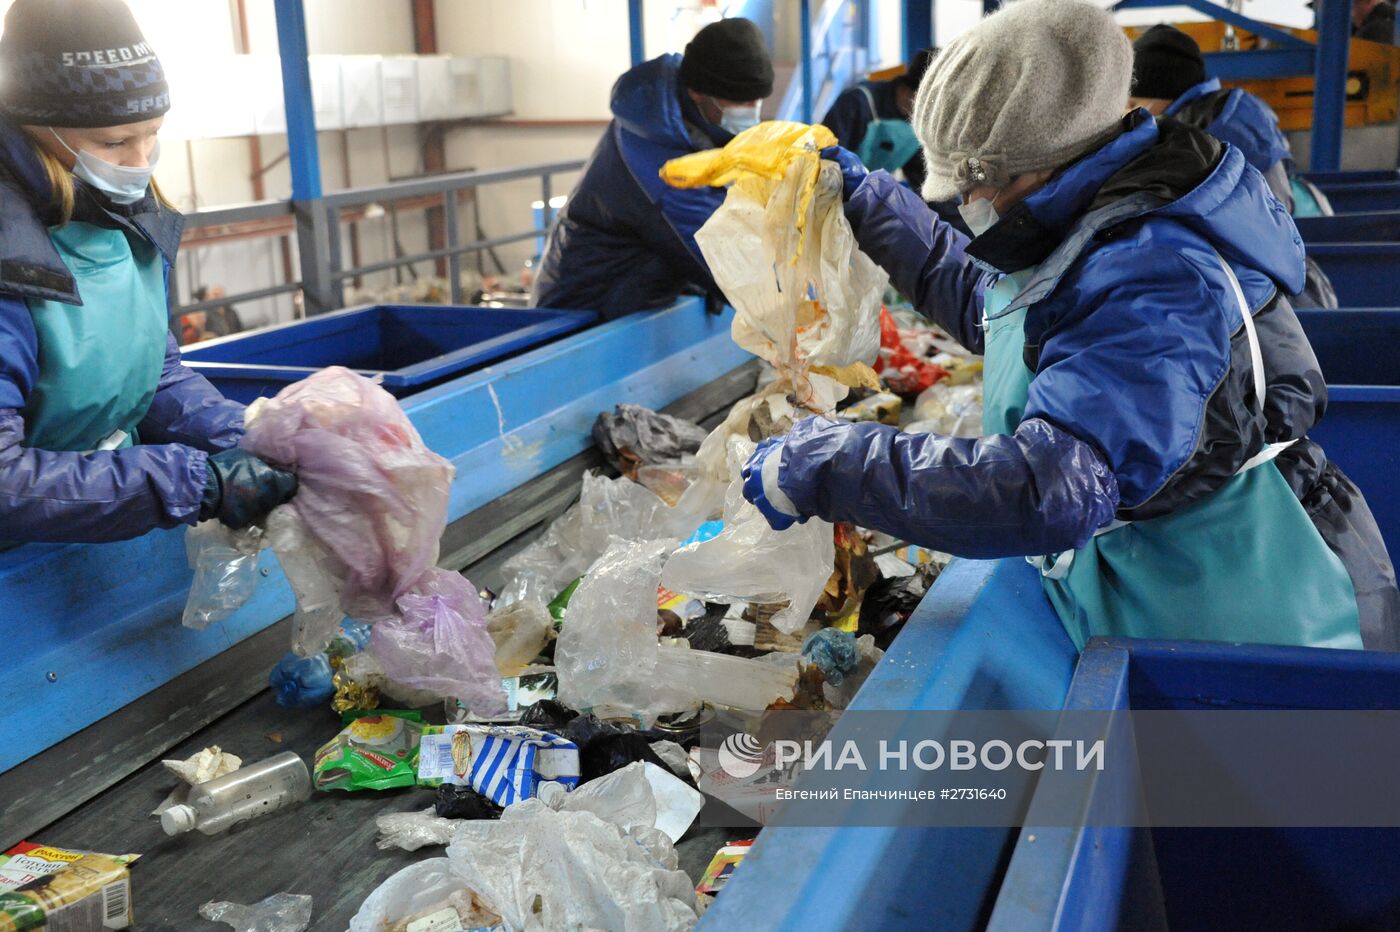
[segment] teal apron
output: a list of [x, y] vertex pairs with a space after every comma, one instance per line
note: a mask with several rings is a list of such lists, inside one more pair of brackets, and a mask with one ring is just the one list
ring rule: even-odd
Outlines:
[[874, 99], [868, 88], [861, 85], [860, 89], [866, 97], [870, 107], [872, 118], [857, 149], [857, 154], [866, 167], [871, 171], [883, 169], [891, 173], [901, 168], [920, 151], [921, 146], [908, 120], [882, 120], [876, 111]]
[[[1093, 636], [1229, 641], [1362, 649], [1355, 592], [1345, 567], [1326, 544], [1271, 458], [1289, 444], [1277, 444], [1260, 453], [1214, 494], [1170, 514], [1137, 522], [1110, 524], [1078, 551], [1028, 559], [1041, 570], [1044, 589], [1075, 644], [1080, 648]], [[1023, 362], [1025, 308], [1005, 311], [1032, 277], [1034, 269], [1001, 278], [986, 294], [984, 433], [1012, 434], [1022, 419], [1033, 374]], [[1248, 308], [1230, 268], [1220, 261], [1233, 282], [1255, 360], [1261, 359]], [[1263, 398], [1261, 360], [1256, 364], [1258, 398]]]
[[124, 232], [73, 221], [50, 232], [51, 239], [76, 281], [83, 306], [31, 299], [27, 302], [37, 334], [39, 374], [23, 412], [26, 428], [25, 446], [46, 450], [85, 452], [129, 446], [136, 440], [136, 428], [149, 409], [163, 369], [168, 322], [164, 261], [154, 246], [139, 240], [133, 245]]

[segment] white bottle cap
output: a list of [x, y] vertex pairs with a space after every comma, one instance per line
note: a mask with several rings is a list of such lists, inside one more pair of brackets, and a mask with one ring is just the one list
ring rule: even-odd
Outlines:
[[193, 807], [183, 804], [176, 804], [163, 811], [160, 817], [162, 827], [167, 835], [176, 835], [190, 831], [195, 828], [197, 821], [197, 813]]
[[550, 781], [541, 783], [537, 788], [536, 797], [547, 806], [556, 809], [562, 802], [567, 793], [566, 788], [558, 782]]

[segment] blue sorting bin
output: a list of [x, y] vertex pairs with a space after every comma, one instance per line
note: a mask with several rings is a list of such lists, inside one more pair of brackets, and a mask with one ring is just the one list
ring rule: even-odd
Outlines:
[[[1057, 812], [1069, 800], [1088, 822], [1111, 823], [1098, 815], [1123, 812], [1142, 792], [1135, 779], [1047, 771], [1038, 786], [988, 925], [992, 932], [1132, 930], [1307, 929], [1400, 928], [1400, 829], [1168, 829], [1037, 826], [1037, 812], [1050, 813], [1048, 797], [1056, 797]], [[1200, 710], [1224, 708], [1254, 710], [1400, 708], [1400, 654], [1185, 642], [1095, 639], [1085, 646], [1064, 709]]]
[[[800, 932], [816, 929], [975, 929], [986, 924], [1017, 832], [1010, 828], [865, 827], [772, 827], [764, 829], [744, 861], [701, 920], [700, 929], [724, 930], [746, 928]], [[1077, 652], [1044, 594], [1037, 571], [1020, 558], [997, 561], [955, 560], [942, 574], [849, 706], [850, 710], [1060, 709], [1069, 687]], [[839, 741], [847, 725], [838, 721], [830, 739]]]
[[1400, 288], [1400, 242], [1363, 242], [1359, 243], [1325, 243], [1309, 244], [1307, 254], [1318, 263], [1332, 282], [1341, 308], [1379, 308], [1396, 306]]
[[1372, 180], [1318, 183], [1318, 187], [1323, 191], [1335, 212], [1341, 214], [1370, 212], [1400, 209], [1400, 180], [1392, 177], [1385, 180]]
[[374, 305], [345, 310], [195, 345], [182, 352], [185, 363], [208, 378], [229, 398], [243, 403], [275, 394], [287, 385], [328, 366], [343, 366], [382, 380], [383, 387], [399, 398], [581, 329], [597, 320], [594, 312], [545, 309], [517, 309], [428, 305]]
[[1331, 187], [1380, 182], [1400, 182], [1400, 171], [1393, 169], [1371, 170], [1322, 172], [1306, 172], [1305, 177], [1311, 182], [1324, 190]]
[[1400, 242], [1400, 209], [1365, 213], [1339, 214], [1332, 216], [1293, 218], [1297, 228], [1310, 249], [1315, 244], [1342, 243]]
[[1393, 559], [1400, 559], [1400, 471], [1400, 309], [1298, 311], [1298, 316], [1315, 351], [1328, 384], [1328, 406], [1324, 418], [1308, 433], [1363, 491]]

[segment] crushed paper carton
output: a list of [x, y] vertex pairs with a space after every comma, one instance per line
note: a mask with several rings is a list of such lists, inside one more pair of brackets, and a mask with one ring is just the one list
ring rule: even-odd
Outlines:
[[0, 856], [0, 932], [21, 932], [32, 929], [43, 929], [49, 932], [98, 932], [105, 929], [127, 929], [133, 924], [129, 867], [139, 855], [112, 855], [62, 849], [23, 841]]

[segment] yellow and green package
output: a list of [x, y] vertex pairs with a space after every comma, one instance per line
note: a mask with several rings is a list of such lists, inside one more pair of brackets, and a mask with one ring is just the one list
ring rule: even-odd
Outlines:
[[421, 714], [415, 711], [357, 710], [344, 713], [342, 731], [318, 750], [315, 757], [313, 779], [319, 790], [382, 790], [415, 785], [421, 736], [424, 726]]
[[0, 932], [21, 932], [32, 929], [49, 929], [67, 932], [100, 932], [105, 929], [125, 929], [132, 925], [129, 867], [139, 855], [112, 855], [62, 849], [23, 841], [0, 856]]

